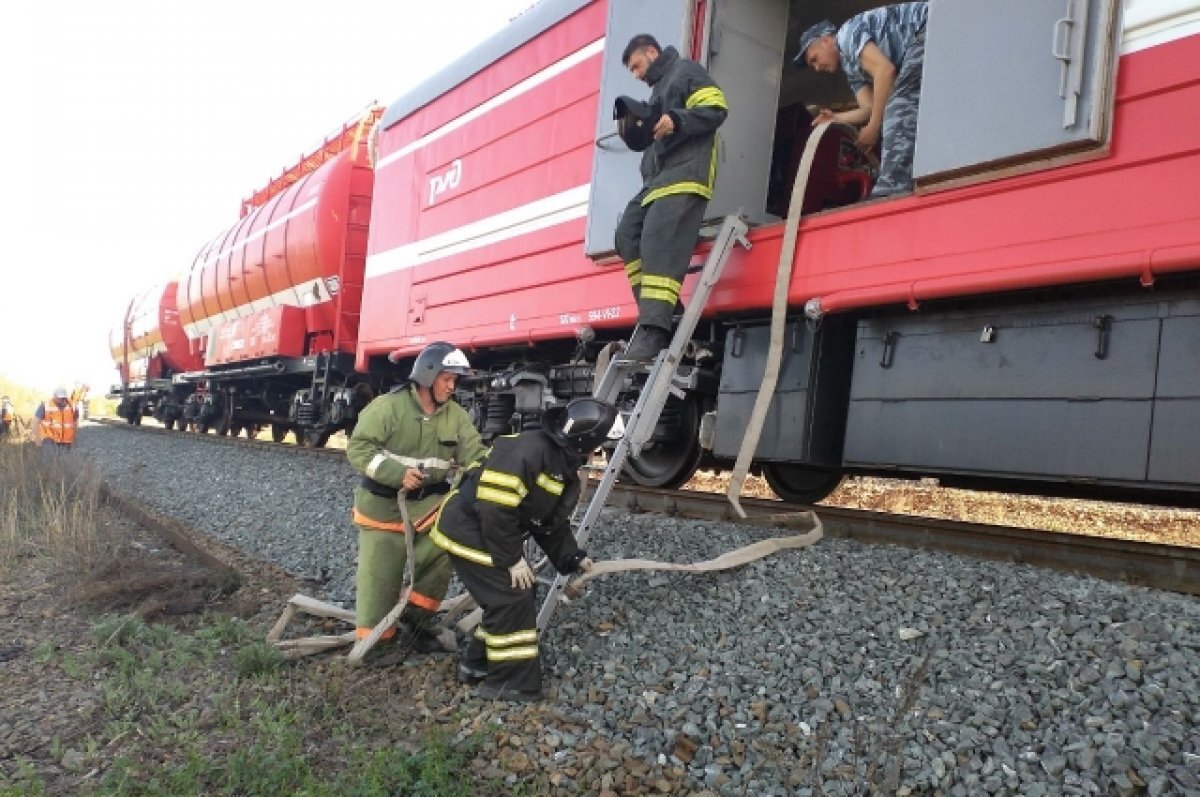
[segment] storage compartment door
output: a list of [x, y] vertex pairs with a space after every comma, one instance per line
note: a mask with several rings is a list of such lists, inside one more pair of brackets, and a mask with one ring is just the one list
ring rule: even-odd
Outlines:
[[1200, 362], [1200, 301], [1189, 301], [1172, 306], [1162, 325], [1148, 479], [1157, 483], [1195, 485], [1200, 483]]
[[629, 150], [617, 134], [612, 112], [616, 97], [626, 95], [642, 100], [649, 98], [650, 88], [636, 79], [621, 62], [621, 54], [632, 36], [644, 33], [652, 34], [663, 47], [674, 46], [685, 56], [689, 51], [691, 10], [695, 0], [609, 0], [601, 83], [585, 245], [587, 256], [597, 258], [614, 252], [614, 235], [619, 217], [625, 206], [641, 187], [639, 167], [641, 154]]
[[713, 5], [706, 50], [709, 73], [725, 94], [730, 113], [718, 133], [718, 172], [714, 196], [707, 209], [707, 218], [714, 219], [744, 209], [755, 222], [772, 220], [765, 213], [784, 53], [788, 28], [788, 3], [783, 0], [720, 0]]
[[1107, 139], [1111, 112], [1117, 13], [1117, 0], [930, 0], [923, 80], [913, 172], [919, 186], [1064, 153], [1097, 147]]

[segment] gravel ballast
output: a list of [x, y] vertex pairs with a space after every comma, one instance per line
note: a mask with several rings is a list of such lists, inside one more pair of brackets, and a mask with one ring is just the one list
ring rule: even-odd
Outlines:
[[[530, 768], [557, 772], [554, 784], [584, 793], [620, 793], [629, 777], [663, 772], [659, 792], [735, 795], [943, 794], [948, 795], [1200, 795], [1200, 599], [1023, 566], [827, 538], [808, 549], [783, 552], [732, 571], [714, 574], [640, 573], [607, 576], [592, 583], [586, 596], [561, 608], [542, 642], [557, 721], [542, 728], [520, 728]], [[81, 428], [77, 449], [92, 458], [111, 487], [220, 540], [314, 582], [316, 596], [352, 606], [356, 537], [348, 516], [355, 475], [344, 460], [290, 456], [172, 436], [142, 435], [118, 428], [90, 425]], [[609, 512], [595, 530], [590, 552], [596, 558], [648, 558], [681, 562], [704, 560], [763, 538], [768, 531], [728, 524]]]

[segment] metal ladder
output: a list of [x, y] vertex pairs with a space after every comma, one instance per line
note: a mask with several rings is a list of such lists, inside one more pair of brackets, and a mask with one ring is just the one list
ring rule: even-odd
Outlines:
[[[748, 225], [739, 215], [728, 215], [723, 219], [703, 268], [697, 285], [668, 347], [658, 354], [650, 367], [649, 375], [626, 425], [625, 432], [609, 459], [600, 482], [575, 530], [575, 536], [580, 547], [584, 547], [628, 456], [638, 455], [652, 436], [663, 408], [675, 388], [673, 384], [683, 351], [690, 340], [714, 285], [719, 279], [734, 245], [739, 243], [748, 250], [751, 245], [746, 236]], [[609, 363], [593, 396], [614, 404], [635, 373], [647, 367], [645, 363], [627, 360], [618, 354]], [[547, 627], [563, 596], [568, 576], [555, 575], [537, 618], [537, 627], [541, 630]]]

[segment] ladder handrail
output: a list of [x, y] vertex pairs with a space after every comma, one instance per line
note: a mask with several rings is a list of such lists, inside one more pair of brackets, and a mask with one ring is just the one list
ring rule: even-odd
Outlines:
[[[659, 353], [651, 366], [649, 375], [626, 425], [625, 433], [610, 456], [600, 483], [590, 499], [586, 510], [575, 531], [576, 541], [581, 547], [587, 544], [593, 525], [600, 514], [629, 454], [637, 455], [649, 439], [670, 396], [674, 377], [685, 347], [690, 340], [713, 287], [719, 279], [734, 245], [738, 243], [749, 250], [747, 223], [737, 214], [725, 217], [707, 258], [697, 285], [668, 347]], [[594, 395], [602, 400], [615, 404], [631, 375], [642, 368], [642, 364], [617, 356], [611, 360]], [[538, 614], [537, 628], [545, 629], [560, 601], [567, 583], [567, 576], [557, 575], [550, 586], [548, 594]]]

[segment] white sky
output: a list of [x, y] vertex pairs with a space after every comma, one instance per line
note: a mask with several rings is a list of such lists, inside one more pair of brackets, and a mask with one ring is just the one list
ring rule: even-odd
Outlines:
[[344, 4], [303, 0], [209, 0], [183, 3], [166, 0], [59, 0], [17, 0], [0, 6], [0, 158], [0, 375], [45, 390], [82, 381], [98, 396], [117, 380], [107, 341], [133, 296], [188, 269], [198, 249], [238, 220], [240, 202], [374, 100], [386, 104], [500, 29], [535, 0], [365, 0]]

